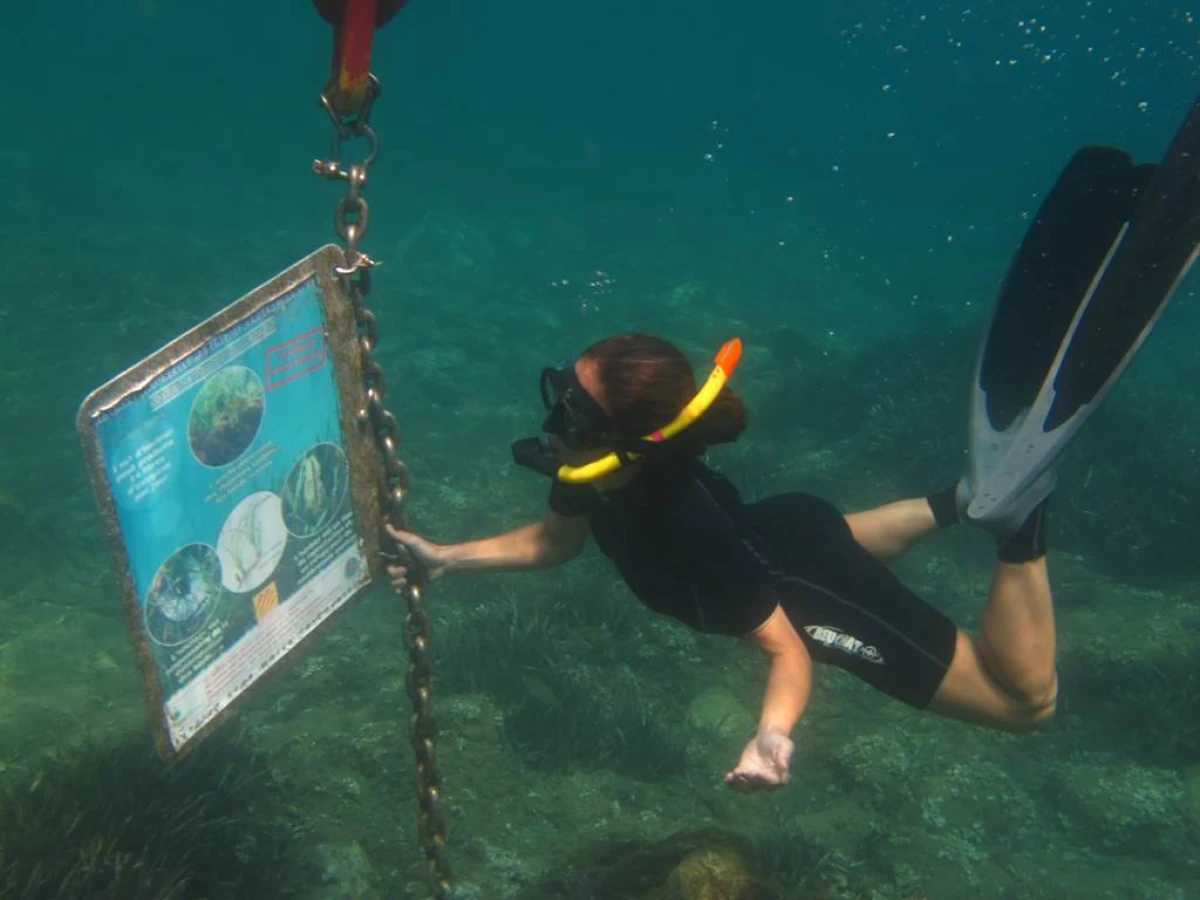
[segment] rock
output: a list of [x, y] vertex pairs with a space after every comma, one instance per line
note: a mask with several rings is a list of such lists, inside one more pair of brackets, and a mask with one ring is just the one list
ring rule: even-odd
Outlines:
[[1187, 829], [1184, 816], [1185, 802], [1184, 782], [1176, 771], [1154, 769], [1130, 763], [1115, 765], [1082, 763], [1064, 766], [1058, 774], [1059, 801], [1080, 824], [1094, 832], [1099, 844], [1111, 850], [1137, 855], [1144, 852], [1147, 846], [1158, 846], [1171, 855], [1188, 855]]
[[860, 733], [842, 742], [834, 751], [833, 758], [839, 772], [857, 788], [864, 789], [877, 796], [887, 795], [896, 790], [897, 785], [911, 784], [918, 775], [922, 749], [904, 727], [895, 726]]
[[755, 716], [727, 690], [721, 687], [712, 687], [702, 692], [694, 698], [688, 709], [687, 720], [690, 727], [707, 735], [725, 738], [735, 738], [748, 740], [755, 728]]
[[753, 900], [755, 893], [752, 879], [745, 860], [737, 851], [727, 847], [709, 847], [695, 850], [688, 854], [672, 872], [669, 878], [663, 900]]
[[322, 886], [312, 895], [317, 900], [379, 900], [379, 895], [372, 885], [374, 872], [370, 861], [362, 847], [357, 842], [345, 845], [324, 844], [316, 848], [322, 869]]

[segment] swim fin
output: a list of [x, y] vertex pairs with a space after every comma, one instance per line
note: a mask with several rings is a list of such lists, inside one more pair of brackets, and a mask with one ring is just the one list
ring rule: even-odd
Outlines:
[[1059, 457], [1069, 441], [1123, 373], [1200, 252], [1200, 101], [1198, 97], [1159, 164], [1136, 165], [1124, 151], [1105, 147], [1084, 147], [1072, 157], [1046, 198], [1007, 271], [978, 357], [971, 400], [968, 474], [957, 484], [959, 520], [979, 525], [1003, 539], [1013, 533], [1054, 488]]

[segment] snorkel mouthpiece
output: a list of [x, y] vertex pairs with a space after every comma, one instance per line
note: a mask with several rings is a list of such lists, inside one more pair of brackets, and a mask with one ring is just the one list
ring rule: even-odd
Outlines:
[[562, 464], [561, 457], [556, 451], [550, 438], [546, 437], [533, 437], [515, 441], [511, 447], [513, 459], [516, 464], [528, 468], [545, 476], [553, 478]]
[[[691, 425], [712, 405], [740, 360], [742, 349], [741, 339], [735, 337], [725, 343], [716, 355], [714, 369], [700, 390], [671, 423], [637, 440], [621, 441], [626, 447], [618, 447], [595, 461], [576, 466], [566, 464], [549, 438], [529, 438], [515, 442], [512, 446], [513, 458], [517, 464], [567, 483], [586, 483], [610, 474], [655, 449], [654, 445], [662, 444]], [[546, 387], [551, 369], [543, 373], [543, 399], [546, 400]]]

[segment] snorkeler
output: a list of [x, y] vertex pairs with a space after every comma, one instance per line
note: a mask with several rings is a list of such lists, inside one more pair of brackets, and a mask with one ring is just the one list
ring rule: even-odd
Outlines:
[[[701, 460], [707, 447], [736, 440], [746, 426], [746, 408], [726, 383], [740, 355], [740, 341], [726, 343], [699, 394], [686, 356], [665, 339], [643, 334], [620, 334], [589, 346], [573, 365], [541, 373], [546, 435], [513, 444], [514, 461], [553, 478], [545, 519], [491, 538], [439, 546], [407, 531], [390, 531], [428, 582], [452, 572], [542, 569], [563, 564], [581, 552], [589, 533], [644, 605], [700, 631], [746, 637], [770, 658], [770, 667], [756, 733], [724, 780], [739, 791], [777, 787], [787, 782], [793, 730], [809, 699], [813, 661], [841, 667], [904, 704], [963, 721], [1016, 732], [1032, 730], [1054, 714], [1057, 691], [1054, 612], [1046, 565], [1045, 512], [1063, 447], [1124, 371], [1200, 249], [1200, 101], [1196, 102], [1160, 164], [1136, 166], [1123, 151], [1090, 147], [1075, 153], [1045, 200], [1010, 265], [980, 352], [972, 395], [968, 471], [955, 485], [931, 495], [847, 515], [815, 496], [791, 492], [744, 505], [735, 487]], [[957, 522], [973, 523], [996, 538], [997, 560], [977, 635], [972, 637], [902, 584], [886, 565], [923, 537]], [[397, 591], [408, 585], [408, 567], [394, 564], [388, 571]]]

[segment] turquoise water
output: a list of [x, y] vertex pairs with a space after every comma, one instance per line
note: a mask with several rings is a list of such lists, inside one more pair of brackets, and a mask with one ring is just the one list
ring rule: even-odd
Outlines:
[[[1106, 142], [1157, 159], [1194, 98], [1200, 69], [1197, 16], [1177, 3], [931, 5], [848, 2], [833, 4], [475, 4], [414, 0], [377, 39], [375, 69], [386, 88], [373, 118], [383, 149], [368, 186], [380, 348], [413, 477], [412, 526], [437, 541], [482, 536], [540, 517], [548, 485], [510, 463], [508, 443], [538, 428], [537, 372], [615, 330], [654, 330], [680, 343], [700, 370], [727, 336], [747, 343], [736, 385], [752, 408], [751, 432], [712, 457], [750, 496], [806, 489], [853, 509], [941, 487], [961, 466], [968, 369], [994, 289], [1041, 196], [1077, 145]], [[1051, 515], [1063, 702], [1054, 726], [1032, 738], [995, 735], [914, 715], [834, 672], [822, 671], [798, 738], [791, 786], [768, 798], [732, 796], [719, 782], [752, 726], [764, 668], [739, 642], [698, 637], [641, 609], [594, 551], [565, 569], [532, 575], [447, 580], [430, 588], [451, 857], [467, 897], [693, 897], [671, 869], [693, 845], [737, 849], [765, 897], [1188, 897], [1200, 881], [1200, 571], [1192, 539], [1198, 524], [1196, 287], [1193, 274], [1124, 381], [1072, 450]], [[0, 825], [6, 865], [25, 827], [13, 812], [46, 752], [90, 741], [85, 775], [108, 748], [149, 735], [146, 712], [73, 422], [85, 394], [329, 239], [337, 189], [308, 172], [329, 145], [329, 124], [314, 100], [328, 71], [329, 30], [306, 3], [128, 1], [57, 6], [5, 3], [0, 34], [5, 141], [0, 142], [0, 511], [0, 767], [13, 786]], [[413, 820], [400, 601], [377, 591], [283, 668], [226, 725], [244, 743], [196, 753], [259, 760], [270, 786], [254, 807], [227, 813], [261, 850], [217, 865], [252, 867], [280, 897], [423, 897], [425, 881]], [[900, 565], [905, 581], [965, 624], [977, 621], [991, 551], [977, 534], [955, 533], [924, 544]], [[108, 809], [99, 778], [62, 779], [65, 807]]]

